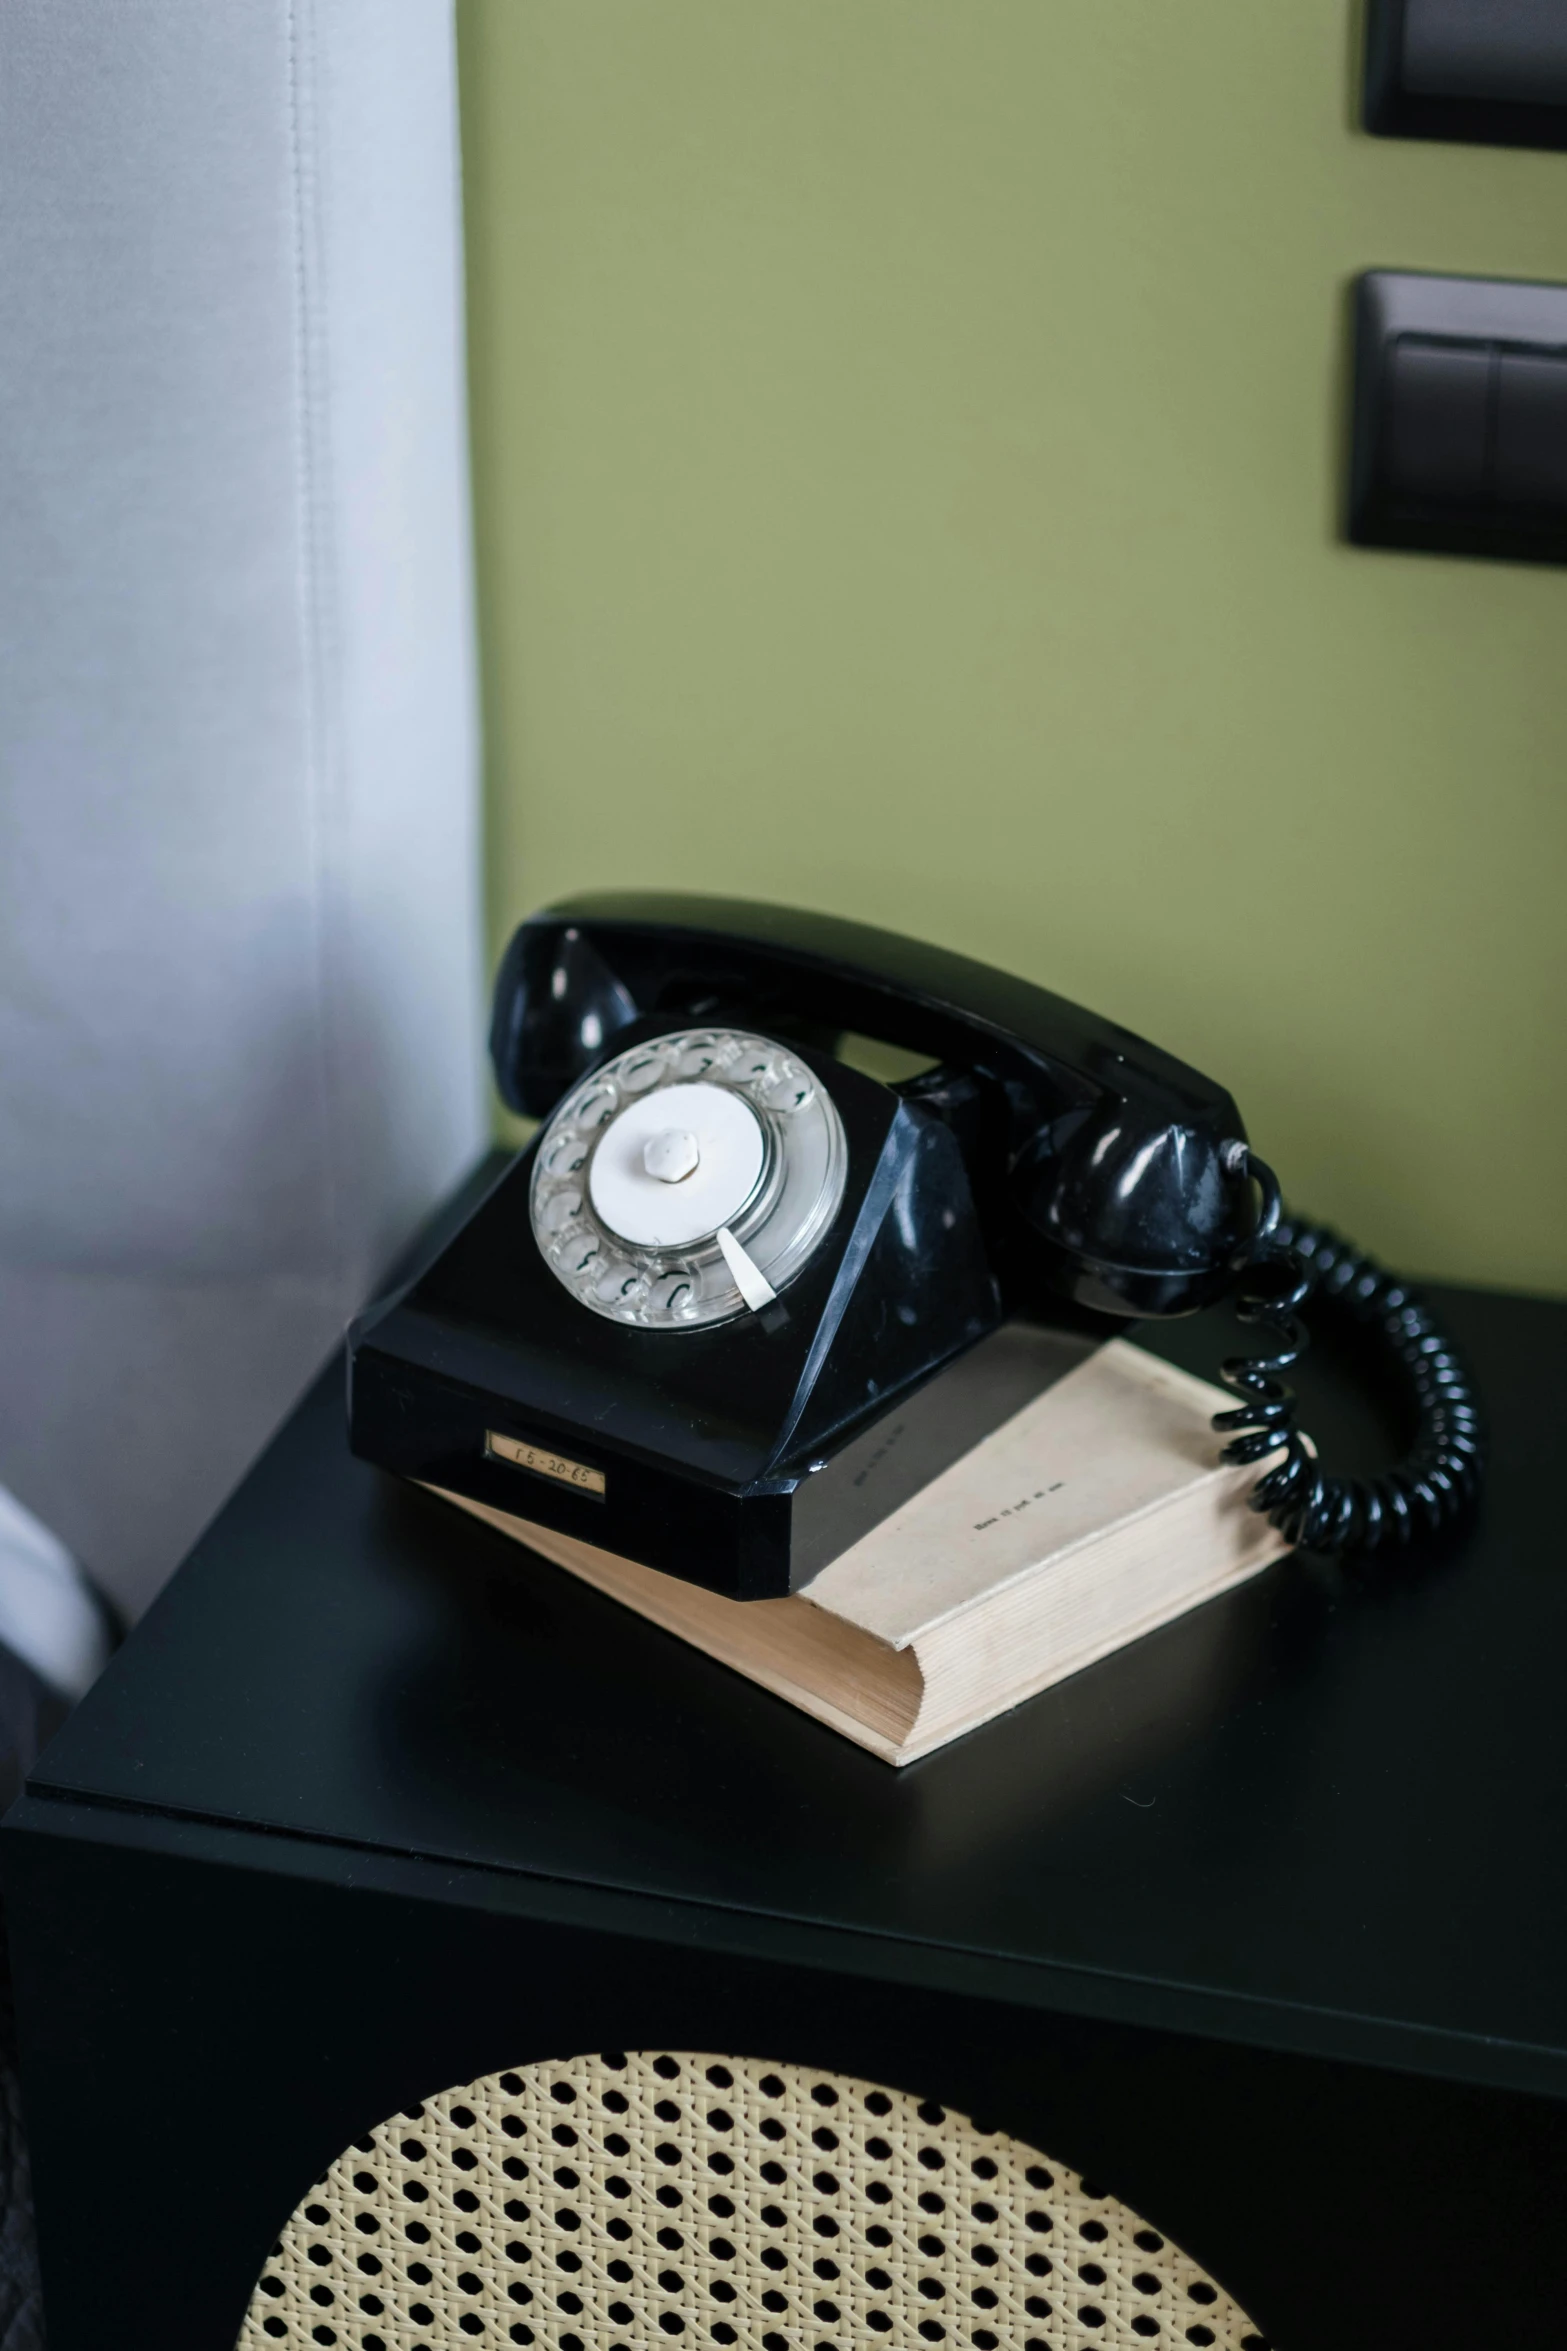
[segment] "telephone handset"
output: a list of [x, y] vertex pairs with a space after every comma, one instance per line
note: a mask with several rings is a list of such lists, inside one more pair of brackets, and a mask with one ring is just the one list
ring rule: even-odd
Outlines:
[[[631, 892], [582, 898], [533, 916], [514, 936], [498, 974], [490, 1049], [503, 1099], [545, 1125], [434, 1266], [406, 1293], [372, 1310], [351, 1335], [351, 1438], [368, 1457], [742, 1598], [786, 1591], [800, 1576], [802, 1496], [832, 1455], [917, 1384], [1015, 1315], [1091, 1327], [1193, 1312], [1230, 1295], [1243, 1319], [1277, 1329], [1275, 1351], [1224, 1367], [1241, 1406], [1220, 1418], [1230, 1460], [1270, 1462], [1252, 1498], [1297, 1543], [1364, 1550], [1443, 1523], [1478, 1487], [1478, 1417], [1462, 1370], [1425, 1309], [1326, 1231], [1284, 1222], [1276, 1181], [1249, 1149], [1237, 1107], [1223, 1088], [1134, 1035], [1034, 986], [955, 955], [848, 921], [760, 904]], [[1419, 1428], [1407, 1462], [1369, 1483], [1325, 1476], [1298, 1430], [1283, 1375], [1306, 1342], [1296, 1314], [1316, 1278], [1330, 1302], [1378, 1332], [1407, 1379]], [[833, 1056], [845, 1031], [927, 1057], [922, 1073], [887, 1086]]]

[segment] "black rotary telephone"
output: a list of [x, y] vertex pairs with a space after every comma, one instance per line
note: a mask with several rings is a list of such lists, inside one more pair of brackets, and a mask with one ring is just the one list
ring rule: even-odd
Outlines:
[[[384, 1466], [742, 1599], [785, 1593], [803, 1577], [805, 1504], [819, 1472], [914, 1388], [1014, 1317], [1106, 1330], [1134, 1319], [1188, 1314], [1229, 1296], [1243, 1320], [1276, 1328], [1274, 1353], [1229, 1362], [1222, 1375], [1243, 1402], [1218, 1418], [1228, 1460], [1270, 1462], [1251, 1498], [1294, 1541], [1321, 1550], [1368, 1550], [1440, 1527], [1479, 1486], [1478, 1416], [1464, 1373], [1427, 1312], [1391, 1278], [1324, 1230], [1284, 1219], [1274, 1175], [1250, 1152], [1236, 1105], [1222, 1088], [1133, 1034], [1018, 979], [878, 929], [769, 905], [631, 892], [580, 898], [533, 916], [514, 936], [497, 977], [491, 1047], [501, 1093], [512, 1109], [547, 1122], [428, 1271], [355, 1325], [349, 1349], [353, 1449]], [[1409, 1388], [1418, 1426], [1408, 1459], [1370, 1482], [1323, 1474], [1281, 1377], [1306, 1345], [1296, 1313], [1315, 1284], [1327, 1302], [1379, 1335]], [[926, 1056], [924, 1073], [885, 1085], [833, 1056], [845, 1032]]]

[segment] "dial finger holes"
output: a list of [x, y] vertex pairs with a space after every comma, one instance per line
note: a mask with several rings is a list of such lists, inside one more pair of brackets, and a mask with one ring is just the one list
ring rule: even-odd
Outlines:
[[698, 1286], [692, 1274], [683, 1269], [663, 1274], [649, 1285], [648, 1303], [659, 1315], [679, 1320], [695, 1311]]
[[603, 1126], [612, 1118], [617, 1107], [617, 1091], [611, 1085], [599, 1085], [592, 1088], [577, 1100], [574, 1110], [574, 1118], [581, 1127], [591, 1130]]
[[634, 1267], [622, 1261], [612, 1260], [602, 1266], [593, 1283], [594, 1296], [607, 1305], [628, 1306], [636, 1304], [647, 1291], [646, 1278]]
[[676, 1041], [673, 1069], [678, 1078], [688, 1080], [704, 1077], [722, 1069], [734, 1058], [734, 1048], [728, 1037], [716, 1033], [691, 1035]]
[[573, 1279], [582, 1280], [593, 1272], [602, 1254], [602, 1244], [598, 1235], [589, 1228], [578, 1232], [573, 1232], [560, 1250], [560, 1260], [563, 1271]]
[[541, 1156], [541, 1168], [546, 1177], [553, 1180], [571, 1177], [579, 1173], [588, 1157], [588, 1145], [580, 1135], [569, 1129], [549, 1142]]
[[541, 1204], [538, 1217], [539, 1225], [544, 1232], [553, 1235], [560, 1234], [580, 1212], [582, 1205], [582, 1194], [575, 1186], [569, 1186], [549, 1195]]
[[788, 1064], [772, 1076], [762, 1095], [766, 1108], [781, 1115], [788, 1116], [808, 1108], [814, 1098], [815, 1088], [808, 1074], [797, 1065]]

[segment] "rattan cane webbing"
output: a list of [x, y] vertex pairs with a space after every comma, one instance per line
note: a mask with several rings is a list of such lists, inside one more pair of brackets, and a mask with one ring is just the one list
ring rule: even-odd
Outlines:
[[733, 2345], [740, 2351], [841, 2351], [852, 2344], [957, 2351], [1138, 2351], [1155, 2344], [1267, 2351], [1245, 2315], [1194, 2263], [1110, 2195], [1027, 2146], [897, 2090], [788, 2064], [686, 2053], [594, 2055], [500, 2073], [443, 2093], [383, 2123], [341, 2156], [292, 2215], [264, 2271], [239, 2336], [239, 2351], [322, 2344], [350, 2351], [471, 2351], [471, 2346], [536, 2345], [543, 2351], [671, 2351]]

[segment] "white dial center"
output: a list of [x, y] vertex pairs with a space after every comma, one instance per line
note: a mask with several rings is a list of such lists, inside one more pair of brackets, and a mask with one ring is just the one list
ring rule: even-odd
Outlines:
[[683, 1181], [697, 1169], [701, 1155], [697, 1138], [688, 1131], [670, 1128], [656, 1133], [643, 1145], [643, 1164], [646, 1172], [666, 1185]]
[[659, 1089], [631, 1102], [604, 1130], [592, 1159], [587, 1187], [593, 1210], [605, 1226], [631, 1246], [661, 1249], [678, 1247], [709, 1237], [735, 1221], [757, 1188], [767, 1156], [762, 1125], [748, 1103], [731, 1088], [698, 1081]]

